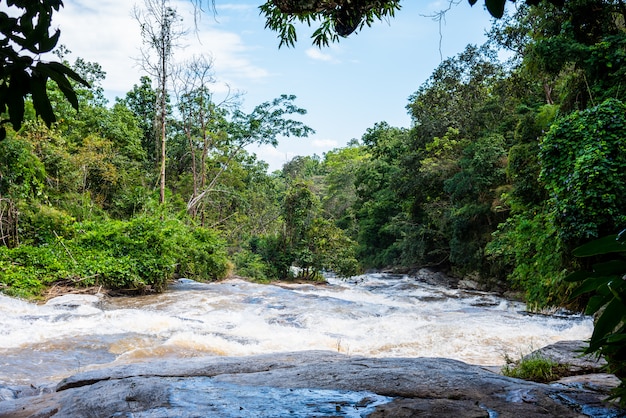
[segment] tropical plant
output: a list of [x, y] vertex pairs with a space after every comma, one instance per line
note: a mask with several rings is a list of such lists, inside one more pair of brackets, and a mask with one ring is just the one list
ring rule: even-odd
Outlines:
[[611, 399], [618, 399], [622, 407], [626, 407], [626, 230], [622, 230], [619, 234], [606, 236], [587, 243], [574, 250], [574, 256], [580, 257], [590, 265], [588, 269], [582, 269], [573, 273], [566, 277], [565, 281], [578, 284], [577, 289], [572, 293], [572, 298], [583, 297], [588, 298], [585, 313], [594, 316], [595, 321], [594, 328], [586, 353], [602, 356], [608, 361], [608, 370], [619, 378], [622, 383], [612, 392]]

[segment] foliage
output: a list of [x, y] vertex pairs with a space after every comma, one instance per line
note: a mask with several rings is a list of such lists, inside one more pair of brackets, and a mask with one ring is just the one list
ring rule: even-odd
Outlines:
[[4, 12], [0, 12], [0, 28], [3, 38], [0, 42], [0, 113], [8, 112], [9, 118], [0, 122], [0, 141], [6, 137], [5, 123], [10, 122], [15, 130], [19, 130], [24, 118], [26, 96], [30, 95], [36, 112], [49, 125], [56, 120], [46, 89], [47, 80], [53, 80], [74, 108], [78, 110], [78, 101], [70, 79], [89, 85], [77, 73], [59, 62], [43, 62], [37, 57], [54, 49], [59, 39], [60, 33], [58, 29], [50, 36], [49, 32], [53, 13], [62, 7], [62, 0], [13, 1], [7, 0], [7, 6], [12, 7], [13, 17]]
[[[338, 41], [339, 36], [346, 37], [352, 33], [366, 26], [371, 26], [374, 22], [394, 16], [396, 11], [401, 9], [400, 0], [366, 0], [362, 1], [340, 0], [270, 0], [260, 6], [261, 13], [267, 18], [265, 27], [277, 32], [281, 45], [293, 46], [297, 40], [297, 35], [294, 22], [303, 22], [310, 25], [314, 22], [321, 22], [312, 35], [314, 44], [320, 47], [329, 45], [329, 43]], [[485, 6], [492, 16], [498, 18], [503, 16], [506, 0], [485, 0]], [[547, 0], [551, 3], [559, 6], [563, 6], [564, 0]], [[533, 5], [539, 4], [539, 0], [526, 0], [526, 4]], [[467, 0], [471, 6], [475, 5], [478, 0]]]
[[43, 165], [39, 159], [32, 154], [32, 150], [29, 143], [17, 138], [7, 138], [0, 142], [0, 196], [15, 198], [20, 198], [40, 196], [43, 192], [44, 188], [45, 171]]
[[617, 100], [610, 99], [597, 106], [580, 112], [575, 112], [563, 118], [553, 125], [541, 144], [539, 156], [542, 166], [540, 180], [544, 181], [551, 198], [550, 202], [554, 207], [560, 237], [567, 242], [579, 243], [588, 239], [601, 236], [626, 225], [626, 215], [623, 211], [626, 204], [626, 105]]
[[224, 278], [229, 272], [231, 267], [226, 254], [224, 241], [215, 233], [206, 229], [189, 227], [179, 220], [144, 216], [125, 221], [105, 221], [76, 223], [66, 239], [58, 235], [39, 245], [22, 245], [14, 249], [0, 248], [0, 263], [3, 273], [0, 280], [11, 292], [27, 295], [36, 295], [47, 285], [59, 282], [83, 286], [102, 286], [106, 288], [139, 291], [162, 291], [171, 279], [182, 276], [198, 280], [214, 280]]
[[261, 255], [254, 253], [247, 249], [241, 249], [234, 254], [233, 259], [235, 266], [236, 273], [241, 276], [256, 282], [265, 283], [269, 282], [268, 274], [269, 266], [264, 261]]
[[626, 335], [626, 229], [619, 234], [615, 235], [609, 235], [587, 243], [575, 249], [574, 255], [586, 259], [592, 260], [589, 269], [579, 270], [569, 275], [565, 280], [579, 285], [571, 297], [588, 296], [588, 301], [585, 313], [595, 317], [594, 329], [586, 353], [602, 356], [607, 360], [609, 372], [613, 373], [620, 379], [621, 383], [612, 393], [612, 399], [619, 399], [622, 408], [626, 406]]
[[533, 354], [522, 358], [518, 361], [506, 364], [501, 371], [503, 375], [510, 377], [533, 381], [543, 383], [548, 383], [559, 379], [567, 375], [569, 371], [568, 366], [560, 364], [551, 359], [542, 356], [537, 354]]
[[540, 210], [533, 212], [523, 212], [512, 216], [505, 222], [499, 225], [498, 230], [494, 232], [492, 241], [487, 244], [486, 249], [487, 256], [496, 262], [508, 264], [511, 271], [508, 279], [515, 287], [525, 292], [525, 300], [531, 309], [541, 308], [547, 306], [555, 306], [564, 302], [570, 293], [569, 288], [562, 280], [567, 273], [567, 249], [560, 238], [551, 214]]

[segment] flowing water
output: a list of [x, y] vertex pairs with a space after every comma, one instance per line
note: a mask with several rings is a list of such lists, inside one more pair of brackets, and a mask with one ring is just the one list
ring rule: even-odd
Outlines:
[[502, 365], [506, 355], [514, 358], [559, 340], [588, 339], [592, 331], [592, 319], [576, 315], [533, 315], [526, 312], [523, 304], [507, 300], [492, 294], [432, 286], [409, 276], [371, 274], [346, 280], [330, 278], [327, 285], [294, 284], [286, 285], [262, 285], [236, 280], [205, 284], [180, 279], [166, 293], [129, 298], [108, 298], [84, 295], [66, 295], [38, 305], [0, 295], [0, 382], [15, 384], [52, 382], [77, 372], [107, 365], [132, 362], [154, 357], [237, 356], [275, 352], [320, 349], [355, 355], [382, 357], [446, 357], [481, 365]]

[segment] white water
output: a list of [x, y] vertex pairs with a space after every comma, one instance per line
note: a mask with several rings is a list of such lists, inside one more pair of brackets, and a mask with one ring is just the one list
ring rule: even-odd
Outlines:
[[100, 365], [131, 362], [153, 357], [187, 357], [205, 355], [241, 356], [273, 352], [320, 349], [337, 351], [352, 355], [387, 357], [423, 356], [446, 357], [481, 365], [502, 365], [506, 354], [514, 358], [559, 340], [588, 339], [592, 331], [592, 321], [587, 317], [530, 315], [525, 312], [523, 304], [506, 300], [487, 293], [445, 289], [421, 283], [410, 277], [377, 274], [363, 276], [347, 281], [329, 279], [329, 285], [260, 285], [238, 280], [207, 284], [181, 280], [166, 293], [133, 298], [117, 298], [77, 297], [69, 295], [40, 306], [0, 295], [0, 382], [17, 384], [55, 380]]

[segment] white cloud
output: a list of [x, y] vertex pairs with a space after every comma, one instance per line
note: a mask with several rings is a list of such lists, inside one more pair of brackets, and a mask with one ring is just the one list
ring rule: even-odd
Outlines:
[[[140, 51], [142, 44], [138, 22], [132, 16], [133, 3], [129, 3], [124, 0], [83, 0], [68, 2], [54, 17], [53, 26], [61, 29], [61, 38], [59, 43], [66, 45], [73, 55], [67, 58], [71, 61], [78, 57], [100, 64], [107, 74], [102, 86], [110, 96], [122, 96], [136, 84], [144, 73], [137, 60], [141, 55]], [[191, 28], [185, 38], [180, 41], [183, 48], [174, 52], [174, 60], [180, 62], [193, 56], [205, 55], [212, 56], [216, 78], [222, 83], [216, 88], [222, 91], [227, 90], [223, 87], [226, 83], [234, 89], [240, 89], [238, 80], [262, 80], [269, 77], [269, 72], [265, 69], [253, 64], [250, 58], [252, 53], [245, 45], [239, 34], [218, 29], [216, 21], [212, 18], [206, 18], [210, 12], [204, 12], [205, 17], [198, 22], [198, 31], [194, 30], [193, 4], [188, 0], [179, 0], [174, 3], [178, 12], [184, 19], [184, 24]], [[225, 4], [224, 9], [239, 9], [234, 5]], [[141, 0], [137, 0], [137, 6], [141, 8], [143, 4]]]
[[339, 143], [335, 140], [329, 139], [315, 139], [312, 141], [312, 145], [317, 148], [331, 149], [337, 147]]
[[315, 48], [308, 48], [305, 52], [308, 57], [315, 60], [330, 62], [336, 61], [334, 57], [332, 55], [323, 53], [319, 49]]
[[242, 11], [257, 10], [258, 6], [251, 4], [242, 4], [227, 3], [223, 4], [216, 4], [216, 9], [219, 10], [231, 10]]
[[256, 154], [258, 159], [266, 162], [269, 166], [269, 172], [271, 172], [282, 169], [283, 165], [288, 162], [292, 159], [298, 154], [294, 152], [281, 150], [275, 148], [269, 145], [266, 145], [257, 147], [254, 146], [248, 147], [248, 151]]

